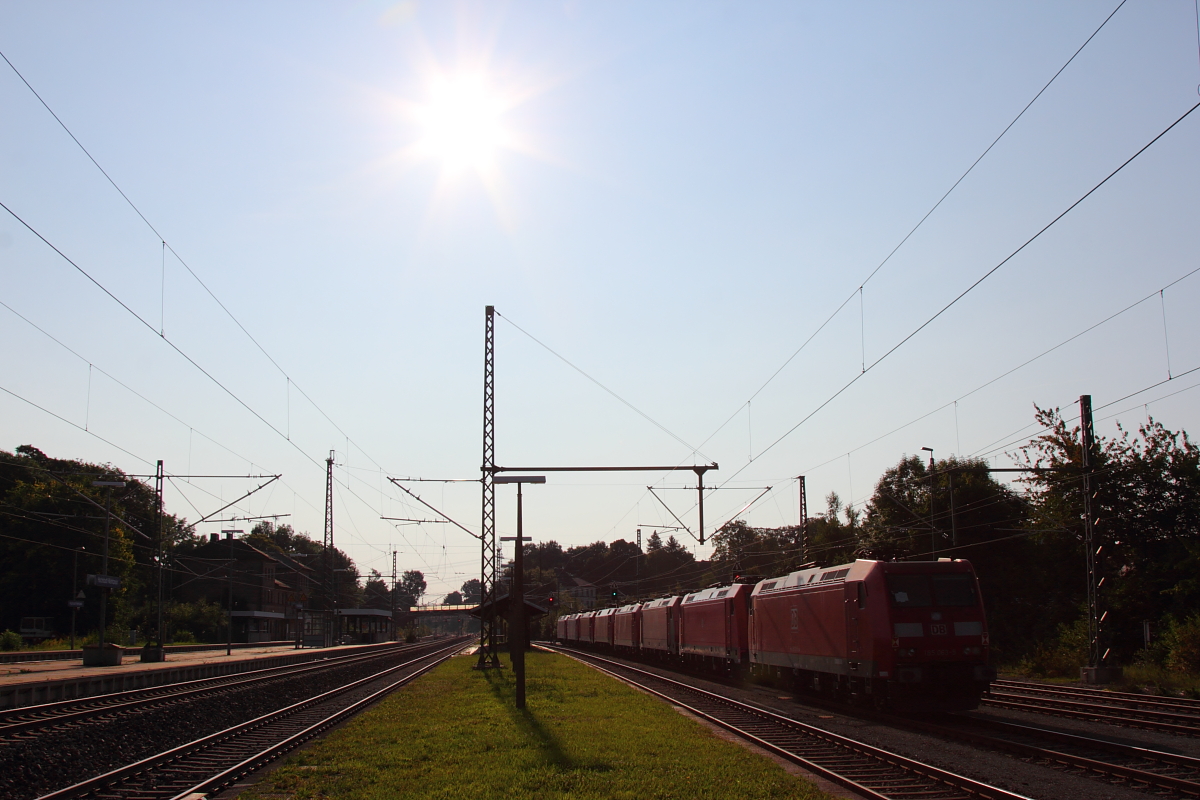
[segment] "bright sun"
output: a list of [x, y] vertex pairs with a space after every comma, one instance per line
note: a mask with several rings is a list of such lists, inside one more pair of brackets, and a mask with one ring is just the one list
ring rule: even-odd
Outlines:
[[439, 159], [447, 170], [454, 172], [472, 170], [483, 173], [490, 170], [497, 150], [506, 144], [506, 135], [501, 123], [501, 117], [505, 109], [497, 93], [491, 90], [481, 76], [466, 75], [440, 79], [431, 86], [430, 101], [417, 111], [424, 134], [419, 146], [423, 154]]

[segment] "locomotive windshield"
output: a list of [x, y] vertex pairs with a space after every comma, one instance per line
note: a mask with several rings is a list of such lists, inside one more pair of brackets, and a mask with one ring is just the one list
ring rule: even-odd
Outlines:
[[969, 575], [962, 573], [955, 574], [917, 575], [892, 574], [886, 576], [889, 596], [894, 607], [908, 608], [936, 606], [967, 607], [977, 605], [973, 578]]

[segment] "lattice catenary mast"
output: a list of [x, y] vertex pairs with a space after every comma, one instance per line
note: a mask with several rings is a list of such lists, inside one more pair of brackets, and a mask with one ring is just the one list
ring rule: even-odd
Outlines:
[[480, 641], [478, 667], [499, 666], [496, 635], [495, 598], [498, 559], [495, 520], [495, 491], [493, 482], [495, 471], [494, 361], [495, 341], [494, 306], [488, 305], [485, 310], [484, 411], [483, 418], [483, 458], [481, 468], [482, 502], [480, 599]]
[[323, 545], [326, 573], [326, 584], [328, 591], [328, 609], [333, 612], [336, 605], [336, 597], [334, 553], [333, 488], [333, 477], [334, 451], [331, 450], [329, 457], [326, 461], [327, 467], [327, 480]]

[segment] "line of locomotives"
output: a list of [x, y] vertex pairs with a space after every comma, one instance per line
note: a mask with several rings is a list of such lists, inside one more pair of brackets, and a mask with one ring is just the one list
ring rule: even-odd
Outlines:
[[864, 560], [827, 568], [802, 569], [782, 577], [720, 587], [613, 608], [566, 615], [557, 620], [556, 637], [564, 645], [602, 650], [650, 661], [663, 661], [756, 678], [847, 700], [902, 711], [953, 711], [974, 709], [996, 675], [989, 663], [989, 637], [977, 580], [970, 562], [954, 558], [927, 562], [896, 562]]

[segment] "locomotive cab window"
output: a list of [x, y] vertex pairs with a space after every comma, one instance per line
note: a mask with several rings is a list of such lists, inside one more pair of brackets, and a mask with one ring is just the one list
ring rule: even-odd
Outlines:
[[931, 576], [935, 595], [939, 606], [947, 606], [968, 607], [977, 605], [974, 581], [969, 574], [957, 573], [959, 574], [944, 574]]
[[888, 591], [893, 606], [903, 608], [926, 607], [932, 605], [932, 597], [928, 577], [924, 575], [914, 575], [892, 574], [886, 576]]
[[886, 580], [893, 607], [910, 608], [936, 606], [943, 607], [971, 607], [978, 604], [972, 576], [964, 573], [957, 574], [921, 575], [888, 575]]

